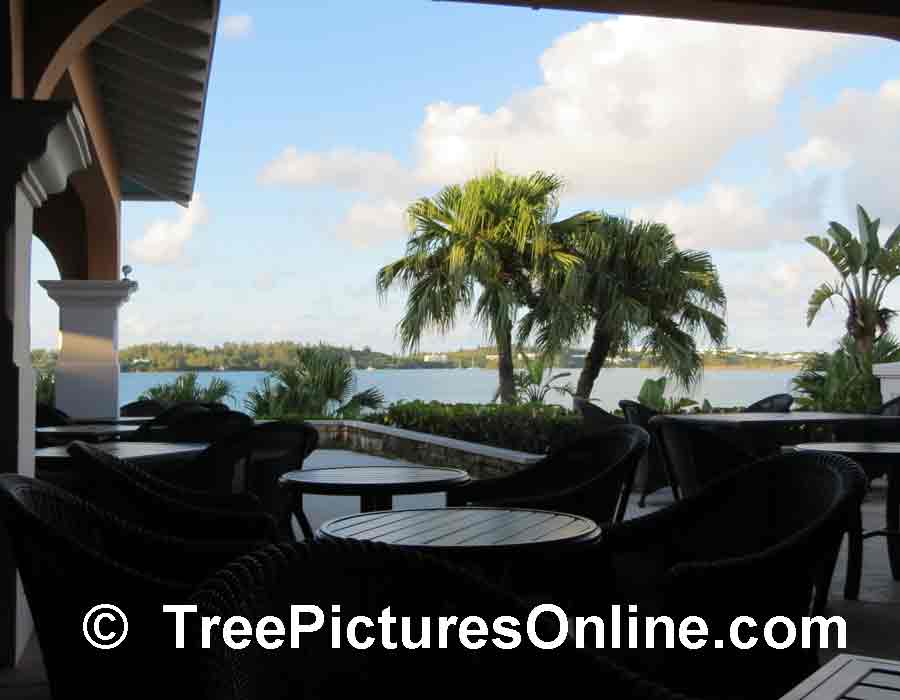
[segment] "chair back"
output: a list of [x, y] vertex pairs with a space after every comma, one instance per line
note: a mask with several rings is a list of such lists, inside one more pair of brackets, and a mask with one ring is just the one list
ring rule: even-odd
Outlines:
[[290, 538], [292, 534], [290, 504], [283, 489], [279, 487], [279, 478], [288, 471], [302, 469], [304, 459], [317, 447], [319, 439], [318, 431], [307, 423], [291, 423], [279, 421], [272, 421], [255, 426], [246, 438], [250, 441], [249, 458], [245, 472], [244, 489], [258, 498], [262, 508], [275, 518], [284, 537]]
[[635, 477], [634, 489], [639, 495], [639, 506], [644, 507], [646, 496], [672, 483], [655, 437], [650, 429], [650, 421], [656, 416], [658, 412], [637, 402], [629, 400], [622, 400], [618, 403], [628, 423], [639, 426], [648, 431], [651, 437], [651, 442], [646, 454], [639, 464]]
[[789, 412], [793, 403], [794, 399], [790, 394], [782, 393], [765, 397], [745, 408], [743, 412]]
[[50, 427], [61, 426], [71, 424], [71, 418], [64, 412], [52, 406], [42, 403], [36, 403], [35, 427]]
[[[470, 573], [432, 557], [367, 542], [321, 540], [308, 543], [277, 545], [241, 558], [203, 586], [191, 599], [201, 616], [218, 616], [222, 621], [237, 615], [254, 621], [270, 615], [289, 621], [291, 604], [301, 602], [321, 608], [327, 621], [318, 632], [301, 633], [298, 647], [293, 649], [287, 634], [281, 647], [265, 651], [256, 643], [238, 652], [225, 645], [220, 634], [213, 634], [211, 648], [205, 651], [208, 685], [200, 697], [206, 700], [294, 700], [298, 698], [347, 698], [362, 695], [410, 700], [421, 698], [424, 689], [439, 683], [441, 697], [467, 697], [476, 683], [478, 697], [551, 697], [558, 694], [560, 678], [574, 685], [598, 684], [608, 697], [626, 700], [641, 698], [674, 699], [674, 695], [601, 657], [568, 645], [553, 652], [539, 651], [526, 639], [514, 650], [501, 650], [489, 641], [476, 651], [463, 648], [454, 626], [446, 637], [445, 648], [439, 648], [438, 618], [479, 616], [490, 626], [501, 615], [515, 616], [523, 626], [530, 610], [521, 600]], [[329, 621], [333, 605], [340, 606], [341, 636], [347, 621], [360, 615], [375, 621], [386, 607], [398, 621], [393, 627], [397, 649], [385, 651], [379, 631], [355, 625], [358, 642], [373, 641], [365, 651], [351, 648], [345, 638], [333, 649]], [[425, 648], [409, 649], [400, 642], [399, 619], [409, 617], [407, 637], [412, 643], [428, 638]], [[555, 637], [559, 629], [546, 630], [539, 616], [537, 634]], [[423, 637], [423, 617], [430, 618], [430, 635]], [[302, 623], [310, 622], [312, 615], [302, 615]]]
[[65, 485], [74, 493], [94, 505], [148, 530], [184, 539], [189, 539], [273, 542], [277, 539], [274, 519], [262, 511], [256, 499], [251, 496], [221, 496], [211, 492], [191, 490], [161, 479], [126, 460], [122, 460], [95, 446], [75, 440], [68, 448], [74, 476], [67, 479]]
[[574, 397], [573, 402], [573, 407], [575, 411], [581, 414], [584, 420], [585, 426], [588, 430], [600, 429], [624, 423], [625, 419], [607, 411], [593, 403], [580, 397]]
[[[92, 685], [89, 695], [105, 699], [121, 697], [122, 690], [140, 682], [140, 690], [172, 691], [172, 679], [184, 674], [186, 680], [192, 664], [184, 663], [185, 657], [169, 652], [173, 649], [171, 620], [160, 613], [163, 602], [184, 601], [195, 585], [219, 566], [198, 571], [198, 558], [188, 556], [178, 540], [160, 540], [50, 484], [15, 474], [0, 475], [0, 519], [6, 529], [34, 622], [53, 699], [84, 698], [86, 684]], [[130, 633], [115, 651], [98, 650], [86, 642], [81, 629], [85, 614], [97, 604], [114, 604], [128, 616]], [[155, 665], [156, 671], [148, 673], [148, 663]]]
[[651, 426], [651, 433], [658, 446], [661, 457], [665, 462], [666, 470], [677, 487], [679, 497], [687, 497], [695, 494], [707, 484], [735, 469], [755, 461], [757, 458], [742, 441], [743, 435], [733, 428], [695, 425], [666, 416], [655, 418]]
[[[232, 432], [231, 427], [242, 421], [245, 428], [252, 425], [252, 419], [244, 414], [232, 410], [223, 404], [212, 403], [182, 402], [167, 409], [129, 435], [128, 440], [143, 442], [212, 442], [223, 435]], [[236, 414], [244, 418], [237, 418], [230, 414]]]
[[165, 411], [165, 406], [158, 401], [151, 399], [140, 399], [133, 402], [126, 404], [120, 408], [120, 416], [125, 417], [156, 417]]

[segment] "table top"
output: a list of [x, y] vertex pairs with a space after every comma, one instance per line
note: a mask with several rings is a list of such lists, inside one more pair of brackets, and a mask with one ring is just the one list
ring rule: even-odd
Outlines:
[[790, 412], [743, 412], [712, 414], [677, 414], [661, 416], [656, 416], [651, 420], [656, 421], [660, 419], [714, 425], [727, 424], [740, 425], [763, 424], [767, 425], [780, 424], [789, 424], [794, 425], [815, 423], [820, 424], [828, 424], [866, 421], [870, 422], [893, 421], [899, 421], [900, 417], [871, 414], [799, 411]]
[[792, 446], [798, 450], [831, 452], [843, 454], [874, 455], [900, 455], [900, 442], [814, 442], [812, 443], [802, 443]]
[[900, 700], [900, 661], [844, 654], [835, 657], [781, 698], [781, 700]]
[[72, 418], [70, 425], [100, 424], [105, 425], [126, 425], [139, 426], [154, 420], [150, 417], [96, 417], [92, 418]]
[[594, 521], [580, 516], [549, 511], [506, 508], [476, 508], [466, 507], [380, 511], [336, 518], [324, 523], [318, 531], [321, 537], [375, 541], [397, 546], [424, 549], [438, 548], [460, 550], [557, 548], [563, 546], [585, 546], [599, 540], [600, 528]]
[[[198, 455], [209, 446], [205, 443], [174, 443], [128, 442], [114, 441], [95, 445], [95, 447], [119, 458], [133, 461], [137, 463], [146, 462], [155, 462], [186, 458]], [[54, 446], [35, 450], [35, 460], [44, 464], [68, 461], [70, 457], [65, 446]]]
[[303, 492], [324, 495], [355, 495], [363, 493], [402, 494], [424, 493], [442, 491], [470, 482], [469, 474], [464, 470], [440, 467], [400, 466], [381, 465], [306, 469], [290, 471], [280, 477], [279, 482], [282, 486]]
[[69, 424], [71, 425], [53, 426], [36, 428], [36, 432], [43, 434], [62, 437], [70, 437], [73, 439], [80, 437], [91, 437], [114, 436], [135, 432], [138, 429], [139, 425], [113, 424]]

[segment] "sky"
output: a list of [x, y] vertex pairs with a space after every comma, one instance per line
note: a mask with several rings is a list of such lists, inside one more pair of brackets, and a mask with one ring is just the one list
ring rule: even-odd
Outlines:
[[[842, 310], [826, 308], [811, 328], [805, 322], [806, 301], [817, 284], [835, 278], [825, 259], [802, 241], [837, 220], [856, 231], [856, 203], [882, 219], [882, 239], [900, 222], [900, 43], [876, 38], [657, 19], [412, 0], [347, 5], [320, 0], [301, 3], [223, 0], [192, 205], [127, 202], [123, 205], [122, 256], [141, 288], [120, 311], [120, 345], [162, 341], [215, 345], [228, 341], [318, 341], [399, 352], [396, 330], [405, 299], [400, 290], [379, 301], [374, 289], [377, 269], [403, 255], [407, 233], [401, 212], [411, 202], [496, 165], [511, 172], [551, 171], [566, 180], [559, 216], [587, 209], [666, 222], [682, 247], [709, 250], [728, 296], [728, 345], [769, 351], [827, 350], [842, 332]], [[32, 347], [56, 347], [59, 310], [35, 281], [60, 278], [49, 252], [33, 239]], [[422, 350], [450, 350], [484, 343], [484, 333], [463, 314], [451, 333], [424, 336]], [[884, 300], [900, 310], [900, 282]]]

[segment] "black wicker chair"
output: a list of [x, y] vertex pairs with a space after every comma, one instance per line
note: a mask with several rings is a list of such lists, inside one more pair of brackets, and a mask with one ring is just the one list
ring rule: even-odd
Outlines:
[[[557, 697], [561, 686], [601, 688], [602, 696], [619, 700], [674, 700], [677, 696], [598, 655], [566, 645], [553, 651], [535, 649], [526, 639], [514, 650], [500, 650], [489, 642], [477, 650], [462, 648], [455, 627], [450, 628], [445, 648], [438, 648], [438, 617], [481, 616], [489, 625], [500, 615], [514, 616], [524, 623], [530, 608], [513, 596], [460, 569], [432, 558], [371, 543], [320, 541], [308, 543], [277, 545], [243, 557], [204, 585], [191, 599], [202, 616], [240, 616], [256, 621], [267, 615], [289, 620], [291, 603], [317, 605], [329, 619], [336, 604], [343, 623], [358, 615], [375, 620], [387, 606], [392, 616], [411, 618], [409, 639], [416, 641], [422, 637], [421, 617], [431, 619], [430, 647], [409, 650], [400, 643], [399, 623], [393, 626], [397, 650], [384, 650], [378, 631], [356, 626], [357, 640], [374, 639], [370, 649], [352, 649], [345, 638], [333, 649], [328, 621], [319, 632], [301, 634], [298, 648], [291, 648], [288, 634], [278, 649], [263, 650], [256, 643], [239, 652], [224, 645], [221, 634], [213, 634], [210, 649], [204, 650], [208, 684], [200, 698], [208, 700], [333, 700], [363, 696], [417, 699], [424, 697]], [[554, 639], [559, 628], [545, 629], [539, 620], [538, 632]]]
[[186, 402], [176, 405], [166, 410], [128, 435], [128, 440], [142, 442], [213, 442], [220, 438], [238, 431], [249, 429], [253, 424], [253, 420], [245, 414], [231, 410], [221, 404], [209, 404]]
[[641, 427], [651, 435], [651, 442], [644, 458], [639, 465], [636, 473], [634, 487], [639, 496], [638, 506], [644, 507], [648, 495], [667, 486], [671, 486], [675, 499], [679, 496], [676, 485], [667, 470], [667, 465], [662, 455], [650, 428], [650, 420], [660, 413], [637, 402], [623, 399], [619, 404], [627, 423]]
[[140, 399], [125, 405], [120, 408], [120, 416], [125, 417], [157, 417], [165, 411], [165, 406], [158, 401], [151, 399]]
[[71, 424], [71, 419], [66, 413], [47, 404], [41, 403], [36, 403], [35, 427], [53, 427]]
[[474, 481], [448, 492], [448, 505], [456, 505], [521, 507], [561, 511], [589, 517], [599, 523], [618, 522], [623, 519], [632, 487], [636, 468], [647, 448], [649, 436], [642, 428], [623, 424], [583, 437], [544, 458], [535, 464], [509, 476]]
[[304, 459], [317, 448], [319, 439], [318, 431], [310, 425], [274, 421], [261, 424], [253, 428], [249, 435], [249, 460], [246, 465], [244, 484], [246, 491], [258, 498], [263, 509], [275, 518], [283, 539], [294, 539], [291, 518], [295, 512], [305, 537], [312, 540], [313, 533], [301, 509], [294, 507], [287, 492], [279, 486], [279, 478], [288, 471], [302, 469]]
[[675, 419], [669, 416], [661, 415], [652, 420], [650, 430], [652, 436], [666, 465], [666, 470], [677, 487], [678, 497], [683, 498], [694, 495], [709, 483], [718, 479], [733, 470], [759, 459], [743, 441], [745, 435], [732, 428], [722, 428], [697, 425]]
[[[83, 499], [144, 529], [184, 539], [249, 539], [273, 542], [277, 540], [276, 524], [273, 518], [261, 509], [257, 498], [249, 494], [225, 494], [187, 489], [163, 480], [126, 461], [88, 444], [77, 441], [69, 445], [68, 451], [72, 458], [70, 472], [77, 475], [63, 485]], [[52, 473], [45, 473], [45, 478], [52, 478]]]
[[792, 395], [782, 393], [768, 396], [746, 407], [743, 412], [789, 412], [794, 399]]
[[607, 411], [589, 401], [576, 396], [573, 400], [573, 407], [576, 412], [582, 415], [585, 425], [589, 429], [597, 428], [602, 429], [626, 422], [625, 419]]
[[[257, 549], [262, 543], [250, 541], [207, 541], [170, 538], [141, 529], [91, 505], [52, 484], [13, 474], [0, 475], [0, 518], [5, 526], [33, 617], [53, 700], [90, 698], [117, 700], [125, 695], [138, 698], [193, 697], [189, 689], [198, 673], [197, 658], [187, 649], [174, 649], [173, 615], [162, 613], [162, 604], [185, 604], [190, 593], [205, 579], [238, 556]], [[130, 634], [113, 651], [97, 649], [87, 643], [81, 629], [87, 612], [98, 604], [113, 604], [128, 616]]]
[[[865, 488], [865, 476], [855, 462], [834, 454], [792, 453], [756, 462], [718, 481], [691, 498], [641, 518], [630, 520], [607, 529], [598, 550], [605, 571], [596, 574], [614, 586], [613, 602], [637, 603], [639, 613], [671, 616], [676, 624], [687, 615], [703, 617], [709, 629], [709, 639], [728, 640], [730, 621], [739, 616], [752, 616], [759, 624], [779, 614], [789, 617], [799, 626], [800, 618], [820, 609], [850, 512], [857, 509]], [[666, 685], [700, 697], [776, 698], [817, 668], [816, 651], [800, 649], [800, 634], [796, 643], [783, 650], [772, 650], [761, 642], [751, 650], [739, 651], [728, 644], [722, 649], [692, 651], [677, 647], [655, 656], [653, 651], [624, 652], [619, 658]], [[746, 632], [760, 636], [761, 628]]]

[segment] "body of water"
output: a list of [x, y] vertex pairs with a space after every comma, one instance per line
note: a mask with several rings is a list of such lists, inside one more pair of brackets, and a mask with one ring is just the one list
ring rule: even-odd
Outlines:
[[[375, 386], [382, 391], [388, 403], [403, 400], [420, 400], [450, 403], [489, 403], [497, 389], [497, 371], [492, 369], [470, 369], [372, 370], [357, 370], [358, 391]], [[699, 402], [706, 398], [715, 406], [731, 406], [746, 405], [770, 394], [790, 392], [791, 380], [797, 370], [740, 370], [708, 370], [691, 397]], [[658, 369], [610, 368], [602, 371], [594, 387], [592, 400], [610, 411], [616, 408], [619, 400], [636, 398], [644, 379], [660, 377]], [[146, 389], [157, 384], [173, 381], [179, 372], [157, 372], [153, 373], [122, 373], [120, 385], [121, 404], [133, 401]], [[200, 374], [201, 382], [206, 383], [214, 376], [234, 383], [237, 407], [242, 409], [245, 395], [261, 382], [267, 372], [205, 372]], [[571, 408], [571, 398], [552, 391], [547, 401]], [[572, 375], [561, 382], [576, 385], [578, 370], [571, 370]]]

